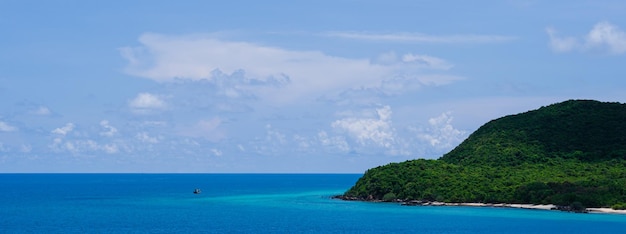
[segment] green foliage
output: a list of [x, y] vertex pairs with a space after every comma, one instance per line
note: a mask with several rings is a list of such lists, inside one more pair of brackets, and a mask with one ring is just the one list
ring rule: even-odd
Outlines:
[[505, 117], [489, 122], [470, 135], [463, 143], [438, 160], [429, 160], [421, 159], [385, 165], [368, 170], [345, 195], [362, 199], [392, 200], [396, 198], [450, 202], [514, 203], [549, 204], [568, 206], [572, 208], [591, 207], [626, 207], [626, 125], [626, 105], [617, 103], [602, 103], [594, 101], [567, 101], [524, 113]]
[[570, 209], [573, 211], [577, 212], [581, 212], [585, 211], [586, 207], [580, 202], [576, 201], [570, 204]]
[[620, 203], [616, 204], [610, 207], [613, 209], [618, 210], [626, 210], [626, 203]]
[[524, 113], [503, 117], [489, 122], [470, 135], [467, 140], [450, 152], [444, 155], [441, 160], [451, 163], [472, 164], [477, 163], [482, 165], [489, 164], [496, 166], [505, 166], [518, 165], [525, 162], [540, 163], [552, 158], [573, 158], [588, 162], [612, 159], [626, 159], [626, 121], [626, 104], [614, 103], [605, 103], [588, 100], [571, 100]]
[[388, 192], [390, 193], [385, 194], [382, 199], [384, 201], [389, 202], [397, 199], [396, 195], [392, 192]]

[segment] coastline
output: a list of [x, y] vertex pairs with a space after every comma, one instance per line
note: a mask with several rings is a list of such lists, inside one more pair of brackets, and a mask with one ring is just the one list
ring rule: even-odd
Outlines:
[[626, 210], [617, 210], [610, 208], [587, 208], [587, 212], [590, 213], [596, 213], [613, 214], [619, 214], [626, 215]]
[[371, 199], [362, 199], [354, 197], [349, 197], [341, 195], [332, 196], [333, 199], [339, 199], [347, 201], [381, 202], [386, 202], [397, 203], [403, 206], [453, 206], [476, 207], [484, 207], [507, 208], [542, 210], [550, 210], [570, 212], [581, 213], [611, 214], [626, 215], [626, 210], [617, 210], [610, 208], [585, 208], [582, 210], [575, 210], [568, 206], [559, 206], [552, 204], [532, 204], [498, 203], [457, 203], [437, 202], [414, 200], [404, 200], [398, 199], [391, 201], [387, 201]]

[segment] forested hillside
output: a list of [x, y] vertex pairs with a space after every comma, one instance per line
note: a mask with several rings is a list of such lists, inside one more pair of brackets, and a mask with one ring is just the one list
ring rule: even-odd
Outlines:
[[489, 122], [470, 135], [463, 143], [440, 159], [450, 163], [469, 164], [514, 165], [527, 162], [533, 163], [540, 162], [546, 162], [554, 158], [577, 159], [586, 162], [593, 162], [611, 159], [626, 159], [626, 105], [618, 103], [605, 103], [587, 100], [572, 100], [552, 105], [535, 110], [520, 114], [503, 117]]
[[489, 122], [478, 129], [457, 147], [437, 160], [422, 159], [390, 164], [368, 170], [344, 196], [361, 200], [420, 200], [452, 202], [513, 203], [548, 204], [567, 206], [608, 207], [623, 208], [626, 198], [626, 105], [618, 103], [605, 103], [587, 100], [571, 100], [524, 113], [503, 117]]

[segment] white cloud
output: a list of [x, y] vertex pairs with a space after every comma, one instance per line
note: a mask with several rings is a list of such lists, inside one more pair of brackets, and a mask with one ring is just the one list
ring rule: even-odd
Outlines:
[[600, 22], [594, 26], [594, 27], [589, 33], [586, 38], [587, 46], [592, 47], [605, 47], [610, 53], [619, 54], [626, 52], [626, 33], [620, 29], [618, 27], [607, 22]]
[[338, 151], [344, 153], [349, 152], [350, 148], [350, 147], [345, 138], [341, 136], [330, 136], [324, 131], [320, 131], [317, 135], [317, 139], [320, 143], [323, 146], [328, 148], [332, 151]]
[[408, 63], [417, 64], [422, 67], [432, 68], [433, 69], [438, 69], [447, 70], [451, 68], [452, 68], [452, 64], [450, 64], [446, 61], [442, 59], [436, 57], [425, 55], [424, 55], [405, 54], [402, 58], [402, 62]]
[[266, 127], [266, 138], [267, 142], [272, 142], [275, 144], [280, 144], [282, 145], [287, 143], [286, 137], [285, 134], [282, 133], [277, 130], [273, 129], [271, 125], [267, 124]]
[[465, 138], [466, 134], [465, 132], [457, 129], [452, 125], [453, 118], [450, 112], [446, 112], [436, 117], [430, 118], [428, 122], [430, 127], [418, 133], [418, 138], [429, 143], [433, 147], [440, 149], [450, 149], [458, 144]]
[[20, 147], [20, 152], [25, 153], [30, 153], [32, 150], [32, 146], [28, 144], [22, 144]]
[[114, 136], [117, 132], [117, 130], [115, 127], [111, 126], [107, 120], [103, 120], [100, 122], [100, 126], [106, 130], [102, 132], [100, 132], [100, 135], [110, 137]]
[[70, 150], [74, 148], [73, 146], [74, 145], [70, 143], [64, 144], [64, 143], [63, 139], [59, 138], [54, 138], [52, 143], [48, 146], [53, 152], [63, 152], [67, 150], [68, 150], [68, 145]]
[[66, 125], [60, 128], [57, 128], [52, 131], [52, 133], [61, 135], [65, 136], [66, 135], [74, 129], [74, 124], [72, 123], [67, 123]]
[[77, 155], [85, 154], [85, 153], [89, 154], [93, 153], [102, 152], [109, 154], [114, 154], [120, 152], [120, 148], [116, 143], [102, 144], [90, 139], [66, 140], [59, 138], [55, 138], [52, 143], [48, 147], [54, 152], [68, 152]]
[[405, 77], [401, 76], [393, 77], [383, 80], [380, 85], [377, 89], [381, 92], [388, 95], [401, 94], [407, 92], [414, 91], [426, 86], [440, 86], [449, 84], [456, 81], [462, 80], [465, 78], [456, 76], [448, 75], [422, 75], [424, 76], [412, 77]]
[[159, 97], [155, 95], [148, 93], [139, 93], [136, 97], [129, 102], [129, 106], [135, 114], [136, 113], [145, 114], [150, 113], [154, 111], [162, 110], [166, 108], [165, 102]]
[[577, 47], [579, 43], [577, 39], [572, 37], [559, 37], [556, 32], [557, 31], [552, 28], [546, 28], [546, 31], [550, 39], [550, 46], [554, 51], [559, 52], [565, 52], [570, 51]]
[[382, 98], [400, 95], [427, 87], [447, 85], [457, 81], [463, 80], [466, 78], [458, 76], [441, 74], [425, 74], [427, 75], [409, 76], [404, 76], [400, 75], [392, 77], [386, 78], [380, 82], [377, 86], [368, 88], [364, 87], [355, 88], [343, 90], [340, 92], [327, 94], [319, 98], [318, 101], [324, 101], [331, 102], [338, 105], [343, 106], [349, 105], [354, 106], [369, 106], [376, 105], [382, 102]]
[[218, 157], [223, 155], [223, 152], [220, 150], [214, 148], [210, 150], [213, 154], [214, 156], [218, 156]]
[[[278, 102], [293, 102], [299, 98], [311, 96], [317, 97], [323, 92], [342, 90], [355, 87], [367, 87], [376, 86], [383, 79], [400, 74], [413, 73], [420, 69], [448, 69], [452, 66], [444, 60], [430, 56], [409, 54], [392, 64], [373, 63], [368, 59], [356, 59], [331, 56], [318, 51], [297, 51], [242, 42], [220, 40], [211, 35], [169, 36], [154, 34], [144, 34], [139, 39], [141, 46], [136, 48], [122, 48], [122, 55], [128, 60], [127, 73], [160, 81], [171, 81], [181, 78], [196, 80], [206, 79], [213, 80], [217, 71], [230, 75], [242, 70], [248, 80], [267, 82], [273, 79], [290, 81], [282, 82], [281, 91], [277, 92], [275, 87], [262, 86], [253, 88], [256, 95]], [[223, 89], [224, 94], [237, 97], [237, 89]]]
[[63, 145], [65, 149], [66, 150], [73, 153], [77, 153], [78, 151], [78, 150], [75, 145], [71, 142], [65, 142], [65, 144]]
[[[114, 154], [124, 150], [129, 153], [129, 147], [124, 147], [124, 143], [120, 146], [120, 141], [108, 142], [98, 141], [88, 138], [89, 134], [88, 133], [74, 134], [70, 137], [65, 137], [70, 133], [75, 131], [75, 125], [72, 123], [68, 123], [64, 126], [53, 130], [51, 132], [54, 136], [52, 143], [47, 146], [54, 152], [61, 153], [68, 152], [77, 155], [81, 155], [99, 153]], [[111, 126], [107, 120], [102, 120], [99, 125], [106, 130], [98, 133], [100, 136], [112, 137], [117, 133], [117, 129]], [[33, 148], [29, 145], [22, 146], [22, 151], [26, 151], [30, 152]]]
[[33, 115], [47, 116], [52, 114], [52, 113], [49, 108], [42, 106], [41, 106], [36, 109], [37, 110], [33, 110], [29, 113], [35, 114]]
[[301, 151], [309, 151], [312, 147], [312, 143], [307, 137], [301, 136], [296, 134], [296, 135], [293, 136], [293, 140], [296, 144], [297, 145], [297, 149]]
[[414, 87], [446, 85], [459, 80], [463, 80], [465, 78], [457, 76], [442, 74], [425, 74], [421, 71], [426, 69], [443, 70], [450, 70], [454, 65], [443, 59], [427, 55], [421, 55], [409, 53], [399, 56], [392, 52], [381, 55], [381, 56], [378, 60], [389, 65], [398, 64], [402, 64], [402, 69], [397, 69], [398, 72], [393, 76], [382, 79], [378, 87], [384, 91], [385, 90], [408, 91], [416, 89]]
[[182, 128], [177, 133], [182, 136], [193, 137], [197, 137], [204, 138], [211, 141], [216, 141], [220, 140], [225, 137], [223, 132], [218, 129], [222, 122], [220, 118], [215, 117], [207, 120], [199, 120], [194, 124], [190, 126], [186, 126]]
[[147, 143], [149, 143], [154, 144], [159, 143], [159, 139], [156, 137], [152, 137], [146, 132], [140, 132], [134, 137], [137, 139], [142, 142]]
[[471, 43], [500, 43], [515, 40], [517, 37], [496, 35], [477, 35], [473, 34], [463, 35], [454, 35], [440, 36], [412, 33], [398, 33], [380, 34], [372, 33], [350, 32], [330, 32], [323, 35], [330, 37], [333, 37], [357, 40], [392, 42], [419, 43], [443, 43], [448, 44]]
[[151, 127], [149, 128], [158, 127], [164, 127], [168, 125], [168, 123], [163, 121], [145, 121], [141, 123], [140, 122], [139, 126], [144, 127]]
[[119, 152], [118, 146], [115, 144], [107, 144], [100, 146], [100, 150], [101, 149], [105, 152], [109, 154], [113, 154]]
[[399, 70], [399, 72], [410, 70], [416, 71], [420, 69], [428, 69], [447, 70], [451, 69], [453, 65], [444, 59], [432, 56], [409, 53], [399, 56], [394, 51], [385, 53], [379, 55], [373, 62], [377, 64], [388, 66], [397, 66], [396, 74]]
[[334, 129], [348, 133], [348, 135], [355, 139], [360, 145], [368, 145], [372, 144], [383, 147], [390, 148], [394, 142], [395, 130], [392, 128], [391, 117], [392, 112], [390, 106], [386, 106], [376, 110], [377, 118], [365, 117], [366, 118], [353, 117], [345, 118], [334, 121], [331, 125]]
[[600, 50], [605, 51], [611, 54], [621, 54], [626, 53], [626, 33], [614, 25], [608, 22], [598, 22], [584, 38], [568, 37], [562, 37], [558, 36], [556, 30], [547, 27], [546, 31], [550, 39], [550, 47], [557, 52], [567, 52], [575, 50], [583, 51], [596, 50]]
[[1, 121], [0, 122], [0, 132], [11, 132], [16, 131], [19, 129], [16, 127], [12, 126], [5, 122]]

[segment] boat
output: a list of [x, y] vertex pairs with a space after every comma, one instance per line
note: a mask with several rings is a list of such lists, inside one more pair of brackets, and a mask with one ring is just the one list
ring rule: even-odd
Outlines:
[[196, 194], [200, 194], [201, 192], [202, 191], [198, 188], [194, 189], [193, 193]]

